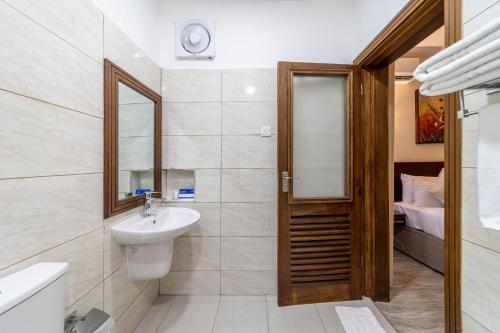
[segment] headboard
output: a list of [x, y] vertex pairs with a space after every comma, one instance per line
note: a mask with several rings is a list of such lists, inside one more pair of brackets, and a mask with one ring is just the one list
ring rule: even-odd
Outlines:
[[397, 202], [402, 201], [402, 184], [400, 176], [402, 173], [411, 175], [420, 176], [430, 176], [437, 177], [444, 166], [444, 162], [394, 162], [394, 201]]

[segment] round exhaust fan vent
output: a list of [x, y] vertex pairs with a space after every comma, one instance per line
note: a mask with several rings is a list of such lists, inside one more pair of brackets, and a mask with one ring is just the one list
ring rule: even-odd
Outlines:
[[176, 56], [182, 58], [214, 58], [213, 35], [213, 24], [212, 26], [200, 20], [194, 19], [177, 25], [176, 34], [177, 34], [177, 38]]

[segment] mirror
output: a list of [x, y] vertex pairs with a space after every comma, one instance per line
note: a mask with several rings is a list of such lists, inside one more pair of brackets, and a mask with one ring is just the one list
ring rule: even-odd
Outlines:
[[106, 59], [105, 64], [105, 145], [104, 156], [105, 161], [104, 180], [104, 214], [105, 218], [125, 211], [143, 204], [145, 191], [160, 192], [161, 186], [161, 97], [153, 91], [130, 75]]
[[118, 149], [119, 154], [118, 163], [119, 174], [118, 181], [118, 199], [130, 197], [154, 190], [154, 179], [153, 175], [154, 167], [154, 111], [155, 105], [154, 101], [144, 96], [119, 81], [118, 96], [118, 138], [119, 136]]

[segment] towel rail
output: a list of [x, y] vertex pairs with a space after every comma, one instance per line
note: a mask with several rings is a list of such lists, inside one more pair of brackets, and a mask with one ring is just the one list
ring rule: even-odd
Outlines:
[[500, 93], [500, 78], [495, 80], [487, 82], [483, 84], [478, 85], [459, 91], [461, 109], [457, 113], [458, 118], [461, 119], [466, 118], [473, 115], [479, 114], [479, 111], [477, 110], [472, 111], [467, 109], [465, 106], [465, 90], [486, 90], [486, 94], [489, 95], [493, 94]]

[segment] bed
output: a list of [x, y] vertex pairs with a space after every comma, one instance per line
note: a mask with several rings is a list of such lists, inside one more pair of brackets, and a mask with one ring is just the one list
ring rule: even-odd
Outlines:
[[417, 176], [430, 176], [437, 177], [444, 166], [444, 162], [396, 162], [394, 165], [394, 212], [400, 216], [404, 214], [404, 223], [395, 223], [394, 228], [394, 247], [418, 261], [426, 265], [439, 272], [444, 273], [444, 208], [438, 207], [421, 207], [413, 204], [402, 202], [402, 189], [401, 174], [407, 174]]

